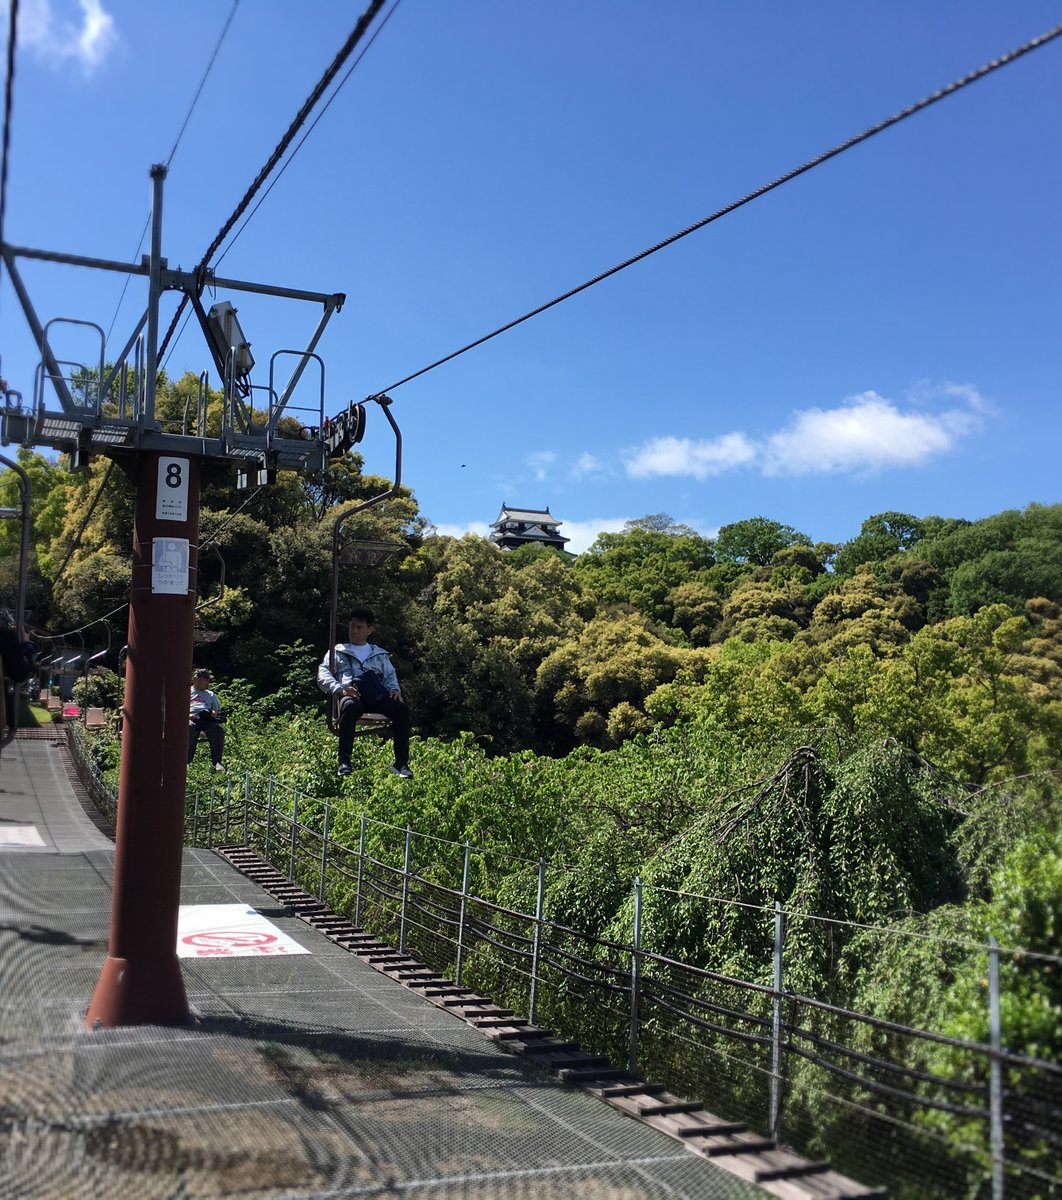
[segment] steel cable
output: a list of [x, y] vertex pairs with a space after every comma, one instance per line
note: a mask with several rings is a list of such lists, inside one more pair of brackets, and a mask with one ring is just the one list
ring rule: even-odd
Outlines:
[[781, 175], [661, 241], [453, 352], [406, 376], [372, 394], [386, 394], [537, 316], [652, 255], [755, 200], [973, 83], [1062, 35], [1062, 25], [1058, 25], [1019, 47], [997, 58], [882, 121]]
[[[206, 271], [211, 259], [248, 207], [259, 189], [280, 160], [310, 113], [356, 46], [383, 5], [385, 0], [371, 0], [369, 6], [359, 19], [355, 27], [298, 112], [278, 144], [228, 219], [214, 238], [196, 269], [201, 275]], [[186, 294], [180, 302], [165, 336], [159, 348], [157, 358], [162, 357], [188, 303]]]
[[[196, 107], [208, 78], [211, 73], [223, 43], [239, 6], [240, 0], [233, 0], [232, 8], [218, 38], [211, 56], [166, 161], [167, 170], [171, 165], [177, 150]], [[126, 276], [116, 308], [107, 332], [107, 338], [109, 339], [128, 288], [131, 276]], [[134, 262], [139, 254], [151, 223], [151, 213], [147, 217], [133, 257]]]
[[17, 19], [19, 0], [10, 0], [6, 69], [2, 149], [0, 153], [0, 246], [4, 245], [4, 238], [13, 104], [13, 87], [17, 30]]
[[309, 126], [287, 159], [280, 168], [232, 238], [215, 262], [215, 269], [220, 264], [232, 248], [248, 224], [292, 162], [316, 126], [331, 106], [354, 71], [368, 52], [395, 12], [401, 0], [395, 0], [389, 12], [385, 14], [364, 47], [351, 64], [333, 92]]

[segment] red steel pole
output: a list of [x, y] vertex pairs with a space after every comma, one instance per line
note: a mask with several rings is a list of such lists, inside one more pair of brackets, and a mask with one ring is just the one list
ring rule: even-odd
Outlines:
[[148, 453], [139, 457], [133, 546], [132, 577], [112, 905], [108, 950], [85, 1020], [89, 1028], [142, 1024], [182, 1024], [190, 1014], [176, 950], [187, 768], [188, 711], [191, 676], [201, 470], [199, 459], [171, 454]]

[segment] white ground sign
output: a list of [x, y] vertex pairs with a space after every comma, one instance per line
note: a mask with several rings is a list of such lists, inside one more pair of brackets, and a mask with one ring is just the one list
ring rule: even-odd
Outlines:
[[179, 910], [177, 946], [178, 957], [205, 958], [305, 954], [310, 952], [284, 933], [251, 907], [240, 904], [181, 906]]
[[29, 847], [27, 846], [42, 847], [47, 845], [34, 825], [20, 826], [16, 826], [0, 824], [0, 846]]

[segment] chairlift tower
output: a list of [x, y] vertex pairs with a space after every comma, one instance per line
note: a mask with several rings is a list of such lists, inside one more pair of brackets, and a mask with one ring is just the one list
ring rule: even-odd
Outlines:
[[[190, 1012], [176, 951], [187, 764], [188, 708], [198, 556], [200, 491], [204, 472], [236, 467], [245, 483], [269, 483], [280, 468], [312, 473], [349, 448], [363, 428], [361, 409], [349, 409], [339, 422], [327, 422], [324, 410], [324, 364], [315, 349], [330, 319], [342, 307], [345, 295], [317, 293], [172, 269], [161, 255], [164, 165], [152, 166], [151, 249], [139, 265], [2, 244], [0, 253], [41, 355], [30, 403], [9, 392], [0, 411], [0, 443], [50, 447], [67, 453], [72, 470], [84, 466], [92, 454], [105, 453], [124, 468], [136, 486], [127, 661], [112, 908], [108, 952], [85, 1019], [89, 1028], [139, 1024], [181, 1024]], [[148, 303], [123, 348], [108, 368], [105, 333], [95, 322], [60, 317], [41, 324], [17, 267], [24, 258], [146, 277]], [[160, 298], [165, 291], [180, 291], [192, 305], [224, 389], [220, 429], [207, 430], [208, 375], [203, 372], [195, 412], [189, 404], [178, 429], [162, 426], [155, 413]], [[221, 301], [206, 312], [200, 298], [205, 287], [308, 301], [323, 309], [305, 350], [277, 350], [270, 358], [266, 408], [255, 411], [249, 373], [255, 362], [231, 301]], [[88, 366], [60, 361], [52, 348], [54, 330], [65, 325], [83, 326], [99, 334], [99, 361]], [[289, 404], [301, 377], [312, 363], [320, 378], [316, 401], [309, 409]], [[276, 384], [278, 363], [286, 358], [292, 370], [282, 391]]]

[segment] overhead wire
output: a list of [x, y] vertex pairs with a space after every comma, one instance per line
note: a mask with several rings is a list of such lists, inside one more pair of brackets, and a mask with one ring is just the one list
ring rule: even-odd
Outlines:
[[210, 534], [205, 538], [200, 534], [199, 550], [203, 550], [215, 542], [218, 536], [244, 508], [248, 506], [264, 489], [264, 485], [260, 486], [232, 513]]
[[845, 152], [1048, 43], [1062, 35], [1062, 25], [1058, 25], [947, 85], [909, 106], [770, 181], [685, 228], [526, 313], [372, 394], [387, 394], [472, 350], [594, 286]]
[[90, 502], [86, 513], [67, 553], [59, 569], [50, 584], [53, 590], [63, 575], [68, 565], [79, 546], [82, 537], [94, 513], [97, 504], [113, 472], [115, 461], [111, 459], [103, 476]]
[[[216, 42], [212, 53], [166, 160], [166, 168], [170, 167], [211, 73], [239, 6], [240, 0], [233, 0], [232, 7]], [[111, 476], [114, 463], [113, 459], [99, 484], [96, 492], [91, 501], [86, 515], [58, 572], [52, 581], [52, 588], [58, 583], [78, 546], [99, 499]], [[131, 277], [127, 275], [106, 335], [105, 340], [109, 340], [126, 294]], [[134, 261], [139, 253], [150, 225], [151, 217], [149, 213], [133, 256]]]
[[[214, 65], [239, 6], [240, 0], [233, 0], [233, 4], [192, 100], [166, 161], [166, 168], [170, 167]], [[131, 277], [127, 275], [113, 316], [106, 335], [109, 340], [126, 294]], [[139, 254], [150, 226], [151, 216], [149, 211], [136, 249], [132, 257], [134, 262]]]
[[[385, 0], [372, 0], [349, 36], [304, 103], [270, 156], [225, 223], [214, 238], [195, 270], [202, 275], [206, 272], [212, 258], [253, 200], [258, 191], [285, 153], [309, 115], [353, 51], [384, 4]], [[188, 303], [188, 295], [184, 294], [158, 351], [159, 358], [164, 354]]]
[[354, 71], [368, 52], [395, 12], [402, 0], [394, 0], [392, 7], [383, 17], [363, 49], [361, 50], [290, 154], [237, 230], [229, 243], [218, 257], [214, 265], [218, 266], [230, 251], [241, 234], [293, 160], [314, 129], [337, 97]]
[[[0, 149], [0, 247], [4, 242], [4, 234], [5, 226], [13, 104], [13, 92], [17, 30], [17, 20], [19, 0], [10, 0], [6, 64], [2, 145]], [[2, 271], [2, 259], [0, 259], [0, 271]]]

